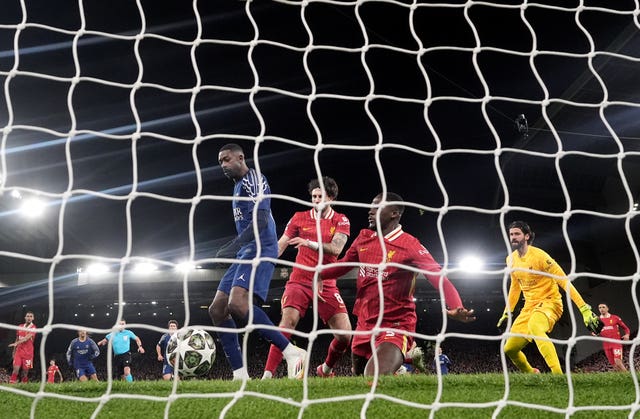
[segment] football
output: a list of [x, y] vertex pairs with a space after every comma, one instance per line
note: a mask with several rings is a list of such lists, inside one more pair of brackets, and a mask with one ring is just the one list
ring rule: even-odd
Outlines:
[[216, 357], [216, 348], [214, 340], [207, 331], [199, 329], [185, 329], [179, 331], [171, 337], [167, 346], [167, 358], [170, 363], [182, 378], [195, 377], [206, 375], [210, 370]]

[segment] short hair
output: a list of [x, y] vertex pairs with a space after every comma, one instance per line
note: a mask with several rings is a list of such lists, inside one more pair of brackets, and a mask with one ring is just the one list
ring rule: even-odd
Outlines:
[[237, 152], [243, 154], [244, 154], [244, 152], [241, 146], [235, 143], [228, 143], [220, 148], [219, 152], [225, 151], [228, 150], [233, 152]]
[[336, 182], [332, 177], [325, 176], [320, 179], [316, 178], [312, 179], [308, 184], [308, 192], [311, 194], [314, 189], [321, 188], [321, 184], [323, 185], [327, 196], [332, 199], [336, 199], [338, 195], [339, 190], [338, 186]]
[[[387, 192], [386, 195], [386, 201], [395, 201], [404, 202], [403, 198], [398, 194], [391, 192]], [[393, 204], [387, 206], [392, 207], [402, 215], [406, 207], [402, 204]], [[376, 196], [382, 198], [384, 194], [382, 193], [381, 193]]]
[[527, 244], [529, 244], [533, 243], [535, 236], [535, 232], [532, 231], [530, 227], [526, 222], [522, 221], [513, 221], [513, 222], [509, 224], [508, 229], [509, 230], [513, 228], [517, 228], [521, 230], [525, 236], [527, 233], [530, 237], [528, 241], [527, 240]]
[[178, 322], [175, 320], [169, 320], [168, 322], [168, 326], [172, 325], [170, 324], [175, 324], [177, 328], [178, 326]]

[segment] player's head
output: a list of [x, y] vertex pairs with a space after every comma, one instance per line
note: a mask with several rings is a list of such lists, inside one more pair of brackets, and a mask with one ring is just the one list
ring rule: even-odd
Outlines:
[[609, 312], [609, 308], [608, 304], [604, 303], [599, 303], [598, 308], [601, 315], [607, 315]]
[[84, 340], [87, 336], [87, 330], [85, 329], [79, 329], [78, 332], [78, 337], [82, 340]]
[[523, 221], [513, 221], [508, 227], [509, 238], [512, 249], [515, 250], [522, 249], [525, 245], [529, 245], [533, 243], [535, 236], [535, 234], [527, 223]]
[[320, 180], [316, 178], [311, 180], [308, 185], [308, 190], [314, 203], [318, 203], [322, 201], [322, 185], [324, 186], [326, 194], [327, 201], [331, 201], [336, 199], [338, 195], [339, 190], [338, 186], [336, 182], [332, 177], [325, 176]]
[[119, 331], [123, 331], [125, 329], [126, 325], [126, 321], [123, 319], [121, 319], [118, 323], [118, 329]]
[[24, 318], [25, 322], [27, 325], [32, 323], [34, 320], [34, 313], [31, 311], [27, 311]]
[[238, 144], [230, 143], [225, 145], [219, 150], [218, 161], [226, 177], [233, 180], [240, 180], [247, 172], [249, 170], [245, 160], [243, 149]]
[[56, 363], [57, 362], [53, 359], [51, 359], [49, 363], [51, 366], [55, 365]]
[[[404, 205], [398, 203], [390, 204], [388, 203], [383, 206], [379, 206], [383, 199], [383, 194], [381, 193], [374, 198], [372, 202], [372, 206], [368, 213], [369, 229], [376, 230], [379, 228], [382, 233], [385, 234], [396, 228], [404, 211]], [[399, 195], [391, 192], [386, 192], [386, 202], [390, 201], [403, 202], [403, 198]]]
[[168, 325], [168, 331], [172, 333], [178, 330], [178, 322], [175, 320], [169, 320]]

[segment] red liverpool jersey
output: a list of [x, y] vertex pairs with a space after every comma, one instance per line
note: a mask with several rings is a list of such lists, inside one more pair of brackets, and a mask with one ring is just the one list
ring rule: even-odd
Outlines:
[[[317, 225], [319, 221], [322, 243], [330, 243], [336, 233], [341, 233], [349, 236], [350, 232], [350, 221], [346, 216], [335, 211], [330, 207], [326, 215], [318, 220], [316, 209], [295, 213], [287, 225], [284, 234], [291, 238], [299, 237], [305, 239], [318, 242]], [[312, 267], [318, 266], [319, 252], [304, 246], [300, 246], [296, 258], [295, 262], [302, 265]], [[311, 283], [315, 272], [294, 267], [293, 271], [289, 280], [295, 282], [306, 283]], [[336, 262], [338, 256], [330, 255], [324, 252], [323, 257], [323, 264], [327, 264]], [[335, 285], [335, 280], [331, 281], [326, 281], [326, 285]]]
[[[413, 236], [405, 232], [399, 226], [383, 238], [384, 250], [381, 246], [381, 241], [376, 232], [368, 229], [362, 230], [344, 256], [339, 262], [356, 262], [360, 263], [357, 281], [357, 292], [353, 312], [359, 319], [359, 323], [363, 321], [373, 323], [378, 319], [380, 307], [380, 298], [378, 288], [379, 267], [373, 265], [384, 263], [388, 264], [381, 274], [384, 305], [383, 324], [406, 323], [411, 319], [416, 319], [415, 304], [413, 297], [416, 277], [419, 272], [407, 269], [409, 267], [418, 268], [437, 290], [441, 280], [446, 304], [450, 309], [463, 307], [459, 294], [451, 282], [445, 277], [438, 274], [441, 270], [440, 266], [432, 257], [426, 248]], [[341, 266], [324, 270], [321, 277], [331, 278], [341, 276], [354, 268]]]
[[602, 337], [620, 340], [621, 336], [619, 329], [620, 328], [624, 329], [624, 334], [628, 335], [630, 332], [630, 330], [626, 324], [622, 320], [619, 316], [611, 314], [610, 313], [608, 317], [600, 316], [600, 318], [604, 325], [600, 334], [601, 338]]
[[[34, 350], [34, 343], [35, 333], [31, 331], [21, 330], [17, 330], [17, 339], [22, 339], [28, 335], [31, 335], [31, 339], [28, 340], [16, 346], [16, 352], [26, 358], [33, 358]], [[28, 327], [24, 324], [20, 324], [19, 327], [23, 327], [36, 329], [36, 325], [32, 322]]]

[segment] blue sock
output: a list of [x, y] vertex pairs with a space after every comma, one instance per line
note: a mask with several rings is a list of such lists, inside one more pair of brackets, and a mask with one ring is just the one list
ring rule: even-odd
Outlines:
[[[229, 332], [217, 332], [222, 344], [223, 349], [227, 359], [233, 371], [243, 367], [242, 355], [239, 343], [238, 334]], [[231, 318], [220, 323], [218, 326], [226, 328], [236, 328], [236, 324]]]
[[125, 376], [125, 380], [128, 382], [133, 382], [133, 378], [131, 374], [129, 374]]
[[[276, 330], [259, 329], [259, 333], [266, 339], [278, 347], [282, 351], [289, 345], [289, 341], [280, 331]], [[253, 318], [254, 324], [273, 325], [273, 323], [264, 311], [260, 307], [253, 305]], [[248, 321], [248, 314], [245, 320]]]

